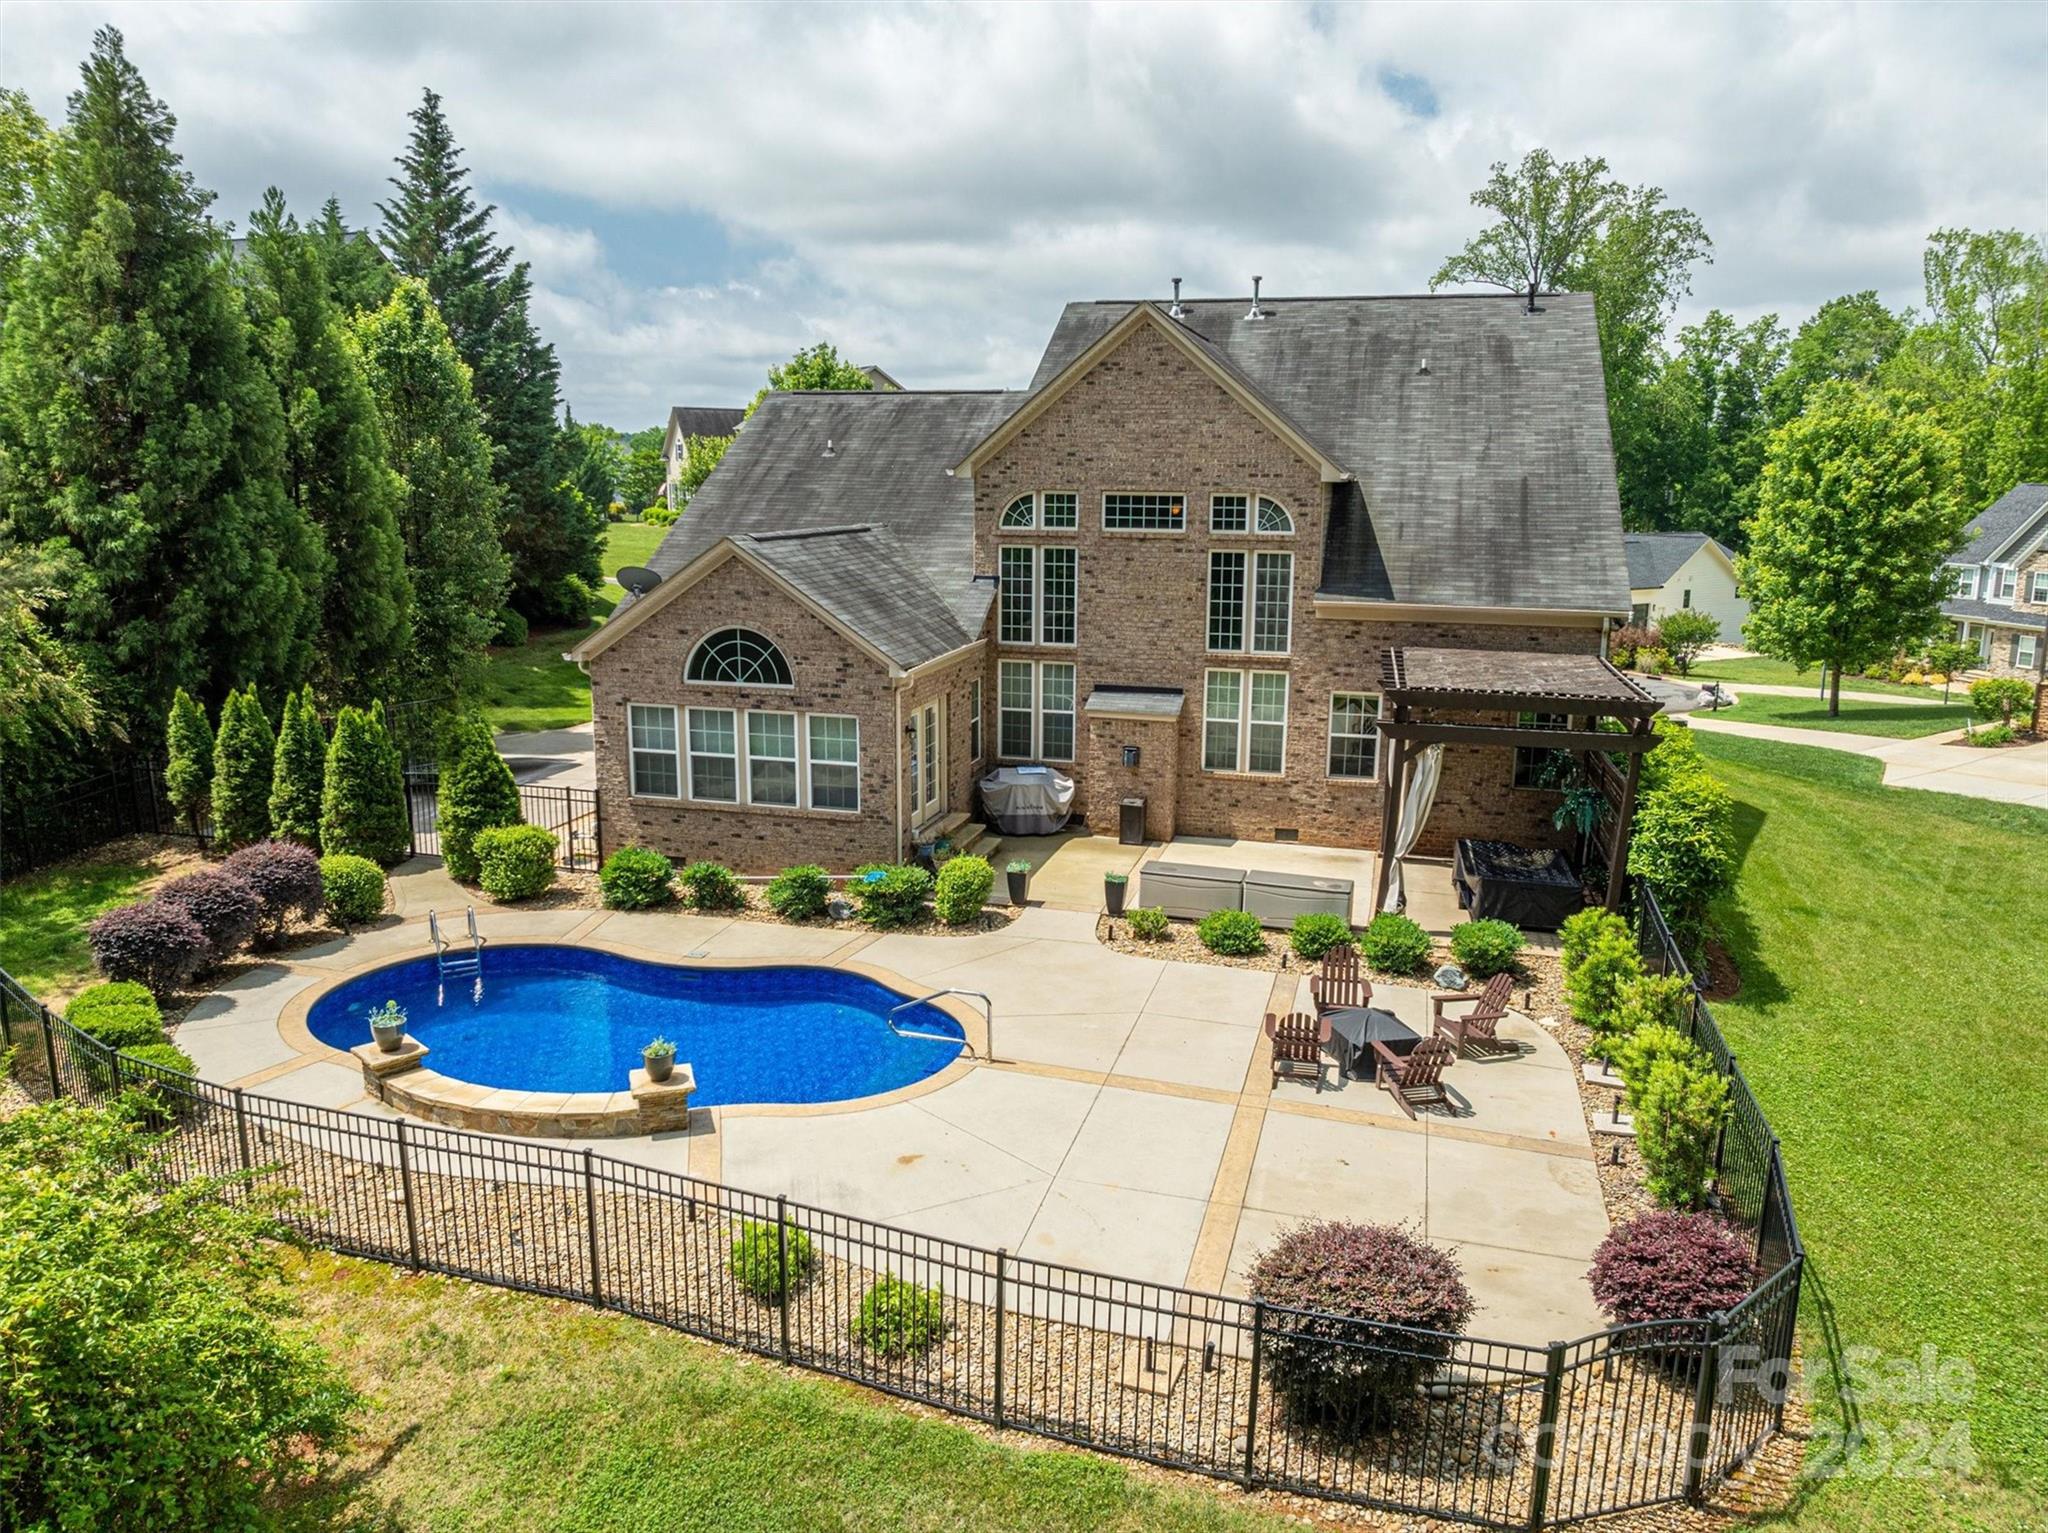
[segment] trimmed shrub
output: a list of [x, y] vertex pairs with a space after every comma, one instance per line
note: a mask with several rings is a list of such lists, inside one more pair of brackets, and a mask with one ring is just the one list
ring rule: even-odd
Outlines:
[[380, 918], [384, 912], [386, 879], [382, 869], [369, 859], [349, 854], [337, 854], [321, 858], [319, 864], [325, 905], [348, 927], [365, 924]]
[[160, 1008], [146, 987], [132, 981], [98, 984], [80, 993], [65, 1007], [65, 1020], [82, 1032], [111, 1048], [124, 1049], [163, 1042], [165, 1037]]
[[338, 714], [326, 761], [321, 816], [321, 848], [328, 855], [344, 854], [365, 857], [386, 867], [404, 859], [410, 847], [410, 819], [400, 761], [381, 721], [375, 712], [346, 706]]
[[282, 939], [286, 924], [293, 915], [309, 921], [321, 913], [325, 900], [319, 857], [310, 847], [294, 841], [275, 840], [255, 843], [234, 852], [221, 865], [222, 870], [242, 880], [256, 896], [262, 908], [263, 936], [268, 943]]
[[497, 751], [489, 729], [480, 717], [469, 715], [453, 721], [445, 738], [437, 795], [437, 823], [442, 854], [448, 875], [463, 883], [475, 882], [480, 871], [474, 838], [483, 830], [520, 824], [522, 818], [518, 788], [508, 766]]
[[1996, 723], [1978, 728], [1967, 734], [1961, 743], [1972, 747], [1989, 748], [2010, 744], [2018, 735], [2012, 724]]
[[869, 1350], [888, 1358], [920, 1356], [942, 1337], [946, 1329], [942, 1289], [927, 1289], [892, 1275], [884, 1275], [865, 1293], [850, 1327], [851, 1336]]
[[184, 906], [198, 924], [211, 950], [211, 962], [218, 963], [237, 953], [252, 940], [265, 921], [264, 903], [247, 883], [223, 867], [193, 873], [167, 883], [159, 890], [157, 899]]
[[879, 929], [888, 929], [908, 924], [920, 918], [925, 901], [933, 889], [933, 876], [915, 865], [877, 865], [859, 868], [845, 890], [856, 903], [858, 916], [865, 923]]
[[1416, 1400], [1416, 1392], [1447, 1359], [1476, 1306], [1454, 1259], [1399, 1227], [1336, 1222], [1304, 1224], [1282, 1234], [1255, 1262], [1247, 1279], [1250, 1297], [1279, 1308], [1266, 1314], [1265, 1355], [1268, 1377], [1296, 1420], [1319, 1426], [1354, 1429], [1383, 1425]]
[[1638, 1148], [1646, 1169], [1646, 1186], [1664, 1206], [1688, 1211], [1704, 1205], [1715, 1141], [1729, 1109], [1729, 1082], [1703, 1059], [1667, 1058], [1651, 1064], [1641, 1084], [1631, 1086]]
[[831, 885], [829, 876], [822, 867], [815, 865], [799, 865], [782, 870], [767, 884], [766, 897], [771, 908], [786, 920], [797, 921], [816, 919], [826, 913]]
[[1246, 956], [1261, 953], [1265, 950], [1265, 939], [1258, 917], [1248, 912], [1220, 910], [1203, 917], [1197, 926], [1197, 935], [1207, 949], [1222, 956]]
[[1997, 720], [2009, 727], [2013, 725], [2016, 711], [2025, 714], [2031, 710], [2034, 699], [2033, 684], [2017, 677], [1999, 677], [1980, 680], [1970, 684], [1969, 695], [1973, 711], [1977, 718], [1988, 721]]
[[1161, 907], [1140, 907], [1129, 910], [1126, 914], [1127, 921], [1134, 935], [1148, 941], [1160, 940], [1166, 936], [1170, 919]]
[[777, 1226], [766, 1222], [743, 1221], [740, 1235], [732, 1243], [728, 1269], [743, 1290], [763, 1303], [780, 1302], [786, 1287], [792, 1292], [804, 1284], [816, 1260], [809, 1236], [800, 1229], [785, 1225], [786, 1247], [779, 1246]]
[[1471, 976], [1484, 979], [1513, 968], [1524, 941], [1522, 934], [1511, 922], [1495, 919], [1481, 919], [1463, 922], [1453, 928], [1449, 944], [1453, 955]]
[[477, 834], [474, 844], [479, 863], [478, 880], [480, 887], [495, 900], [512, 901], [535, 897], [549, 890], [556, 876], [557, 836], [543, 827], [520, 824], [488, 828]]
[[318, 847], [327, 742], [309, 684], [295, 698], [287, 695], [278, 737], [269, 803], [273, 834], [312, 847]]
[[1634, 815], [1627, 870], [1652, 883], [1668, 918], [1675, 923], [1696, 920], [1733, 879], [1736, 863], [1732, 799], [1725, 788], [1703, 768], [1669, 777], [1645, 789]]
[[275, 736], [252, 686], [240, 692], [231, 692], [223, 703], [216, 740], [212, 791], [216, 838], [230, 847], [267, 839], [271, 831], [269, 803], [274, 768]]
[[1329, 952], [1338, 947], [1356, 948], [1356, 939], [1349, 922], [1342, 917], [1328, 913], [1312, 913], [1298, 916], [1292, 924], [1289, 935], [1290, 946], [1295, 954], [1306, 962], [1318, 962]]
[[1564, 975], [1568, 978], [1589, 950], [1604, 936], [1630, 937], [1630, 928], [1624, 917], [1600, 907], [1588, 907], [1569, 916], [1560, 924], [1561, 964]]
[[1431, 944], [1429, 936], [1419, 924], [1404, 915], [1393, 912], [1383, 912], [1370, 922], [1360, 937], [1360, 952], [1370, 966], [1383, 972], [1395, 974], [1410, 974], [1424, 966], [1430, 956]]
[[679, 875], [690, 905], [697, 909], [719, 911], [743, 908], [745, 902], [743, 888], [737, 875], [721, 864], [706, 860], [688, 864]]
[[165, 729], [168, 757], [164, 778], [167, 799], [188, 822], [196, 839], [210, 810], [215, 745], [213, 733], [203, 708], [181, 686], [176, 691]]
[[942, 866], [936, 879], [933, 899], [935, 914], [946, 925], [962, 925], [977, 919], [981, 914], [993, 887], [994, 871], [986, 860], [977, 855], [954, 856]]
[[111, 910], [94, 920], [86, 931], [96, 966], [108, 980], [138, 982], [159, 1000], [167, 997], [210, 960], [211, 951], [204, 932], [188, 909], [174, 902], [149, 900]]
[[1692, 663], [1704, 649], [1717, 641], [1720, 636], [1720, 622], [1707, 613], [1697, 609], [1681, 609], [1664, 615], [1660, 623], [1661, 646], [1667, 651], [1681, 676], [1688, 675]]
[[194, 1073], [194, 1061], [168, 1040], [123, 1047], [122, 1052], [127, 1060], [190, 1076]]
[[1673, 669], [1672, 657], [1662, 646], [1650, 646], [1639, 650], [1636, 657], [1637, 668], [1644, 673], [1661, 676]]
[[1627, 1104], [1633, 1112], [1639, 1105], [1639, 1093], [1657, 1064], [1667, 1060], [1679, 1060], [1705, 1064], [1709, 1063], [1704, 1051], [1673, 1026], [1654, 1024], [1639, 1028], [1619, 1040], [1611, 1051], [1611, 1064], [1627, 1085]]
[[515, 608], [509, 605], [500, 608], [497, 618], [497, 627], [491, 642], [496, 647], [522, 647], [529, 641], [530, 627], [527, 618]]
[[1625, 983], [1643, 977], [1644, 969], [1634, 940], [1626, 935], [1607, 932], [1598, 937], [1571, 971], [1565, 982], [1566, 999], [1575, 1020], [1598, 1033], [1608, 1032], [1614, 1024], [1621, 988]]
[[675, 898], [675, 870], [668, 857], [650, 849], [630, 846], [619, 849], [607, 859], [599, 873], [602, 903], [610, 909], [642, 909], [667, 904]]
[[1643, 1029], [1673, 1029], [1679, 1021], [1684, 1003], [1692, 988], [1689, 980], [1682, 976], [1645, 973], [1638, 977], [1621, 981], [1616, 990], [1613, 1012], [1606, 1030], [1615, 1039], [1627, 1039]]
[[1616, 1324], [1698, 1319], [1731, 1310], [1750, 1294], [1757, 1276], [1751, 1240], [1710, 1214], [1655, 1211], [1643, 1214], [1613, 1230], [1597, 1249], [1588, 1277], [1596, 1301]]

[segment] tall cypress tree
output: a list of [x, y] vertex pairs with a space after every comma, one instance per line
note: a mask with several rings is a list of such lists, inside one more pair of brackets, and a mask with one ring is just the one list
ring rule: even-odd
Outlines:
[[339, 198], [329, 197], [322, 207], [319, 219], [310, 226], [308, 234], [320, 248], [332, 300], [345, 317], [365, 309], [381, 307], [388, 299], [396, 278], [387, 260], [365, 232], [349, 230], [343, 222]]
[[212, 796], [219, 841], [228, 846], [238, 846], [268, 838], [271, 830], [269, 803], [274, 769], [275, 737], [253, 687], [229, 694], [222, 706], [220, 724], [216, 738]]
[[279, 732], [269, 803], [274, 835], [318, 847], [327, 745], [310, 684], [294, 698], [287, 696]]
[[278, 390], [285, 422], [283, 485], [288, 498], [321, 530], [329, 569], [321, 615], [317, 663], [330, 692], [375, 688], [389, 676], [409, 638], [411, 591], [395, 515], [398, 483], [388, 464], [376, 403], [356, 357], [347, 346], [342, 316], [330, 297], [323, 249], [286, 210], [281, 192], [272, 187], [251, 219], [247, 259], [238, 269], [258, 345]]
[[321, 848], [326, 855], [351, 854], [367, 857], [388, 867], [406, 858], [411, 840], [409, 809], [400, 759], [380, 720], [381, 706], [373, 704], [369, 710], [343, 706], [338, 715], [326, 762], [320, 830]]
[[396, 271], [426, 282], [458, 351], [471, 370], [474, 392], [494, 449], [494, 476], [505, 495], [504, 543], [511, 557], [514, 600], [528, 615], [588, 617], [562, 609], [576, 600], [564, 577], [597, 581], [602, 528], [567, 490], [558, 437], [559, 363], [531, 324], [529, 272], [491, 232], [493, 205], [477, 203], [438, 95], [429, 89], [411, 116], [413, 127], [406, 151], [398, 157], [393, 201], [379, 204], [382, 243]]
[[137, 738], [155, 738], [177, 686], [217, 696], [244, 679], [279, 689], [296, 683], [311, 654], [321, 563], [316, 536], [279, 484], [284, 431], [276, 392], [252, 352], [247, 324], [225, 271], [224, 243], [172, 144], [175, 122], [125, 57], [119, 32], [100, 29], [69, 105], [68, 131], [54, 137], [36, 201], [33, 238], [12, 279], [0, 351], [0, 500], [21, 542], [63, 541], [77, 550], [81, 576], [54, 617], [57, 630], [93, 673], [101, 695]]
[[350, 346], [363, 367], [378, 406], [390, 465], [400, 478], [398, 521], [412, 578], [414, 602], [409, 672], [415, 690], [457, 690], [482, 660], [508, 589], [507, 561], [499, 539], [499, 493], [490, 476], [490, 449], [470, 390], [468, 374], [423, 283], [406, 278], [382, 309], [356, 316]]
[[168, 759], [164, 776], [166, 795], [174, 808], [187, 817], [195, 839], [199, 838], [210, 807], [214, 765], [215, 738], [203, 707], [181, 686], [175, 692], [166, 727]]

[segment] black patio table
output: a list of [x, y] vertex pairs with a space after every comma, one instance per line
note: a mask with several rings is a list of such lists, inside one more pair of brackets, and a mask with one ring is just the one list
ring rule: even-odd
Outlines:
[[[1330, 1013], [1327, 1020], [1332, 1036], [1342, 1040], [1348, 1057], [1339, 1065], [1344, 1074], [1353, 1079], [1364, 1079], [1369, 1076], [1373, 1042], [1385, 1043], [1393, 1053], [1405, 1054], [1421, 1041], [1420, 1036], [1391, 1013], [1381, 1008], [1341, 1008]], [[1363, 1071], [1359, 1068], [1361, 1060], [1368, 1066]]]

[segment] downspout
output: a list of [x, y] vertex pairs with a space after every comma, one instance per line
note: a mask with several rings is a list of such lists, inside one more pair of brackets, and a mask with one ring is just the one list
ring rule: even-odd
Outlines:
[[892, 775], [896, 845], [891, 861], [901, 863], [904, 845], [902, 836], [904, 807], [904, 785], [902, 780], [903, 748], [902, 709], [905, 688], [900, 684], [892, 686], [894, 713], [894, 727], [891, 738], [891, 749], [896, 758]]

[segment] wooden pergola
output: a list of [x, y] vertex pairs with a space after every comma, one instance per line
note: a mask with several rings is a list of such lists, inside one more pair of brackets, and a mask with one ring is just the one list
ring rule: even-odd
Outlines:
[[[1399, 647], [1381, 653], [1382, 707], [1378, 732], [1394, 744], [1386, 780], [1374, 914], [1384, 908], [1400, 809], [1417, 749], [1435, 743], [1564, 750], [1582, 758], [1591, 753], [1626, 753], [1628, 760], [1609, 866], [1606, 908], [1617, 908], [1622, 891], [1641, 757], [1658, 743], [1651, 727], [1660, 703], [1605, 660], [1594, 655]], [[1523, 713], [1561, 714], [1580, 728], [1525, 727], [1511, 721]], [[1444, 712], [1511, 714], [1509, 723], [1484, 723], [1441, 717]], [[1620, 720], [1624, 733], [1597, 727], [1601, 719]]]

